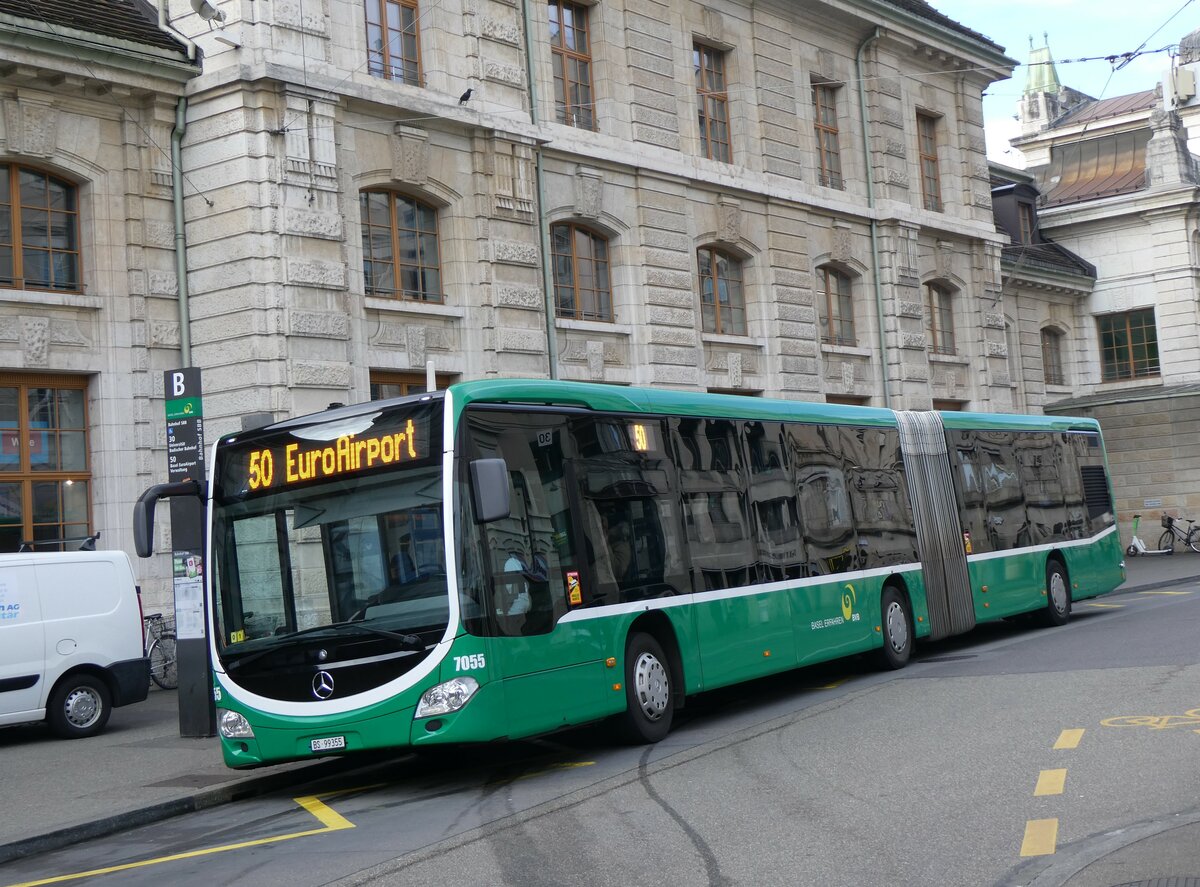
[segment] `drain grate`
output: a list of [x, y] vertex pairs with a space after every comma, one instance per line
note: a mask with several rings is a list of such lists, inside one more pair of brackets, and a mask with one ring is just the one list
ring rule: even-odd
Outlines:
[[977, 654], [965, 654], [963, 655], [949, 655], [936, 657], [925, 658], [918, 661], [923, 663], [930, 662], [944, 662], [966, 660], [977, 658]]
[[1200, 877], [1188, 877], [1171, 877], [1123, 883], [1118, 885], [1113, 885], [1113, 887], [1200, 887]]

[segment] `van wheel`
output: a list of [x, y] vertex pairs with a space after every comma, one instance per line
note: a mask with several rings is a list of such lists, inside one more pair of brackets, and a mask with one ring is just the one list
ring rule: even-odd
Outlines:
[[621, 732], [628, 741], [637, 744], [656, 743], [666, 736], [671, 726], [675, 701], [669, 665], [661, 646], [653, 636], [645, 633], [634, 633], [628, 641], [625, 665], [625, 684], [627, 707], [621, 718]]
[[92, 675], [81, 674], [65, 677], [54, 691], [48, 704], [47, 718], [52, 731], [60, 737], [71, 739], [88, 737], [99, 733], [107, 723], [112, 709], [111, 694], [104, 681]]

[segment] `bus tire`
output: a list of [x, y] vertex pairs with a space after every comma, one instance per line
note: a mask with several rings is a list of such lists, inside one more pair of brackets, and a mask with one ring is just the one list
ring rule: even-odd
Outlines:
[[1069, 583], [1065, 569], [1061, 562], [1052, 558], [1047, 564], [1046, 573], [1046, 590], [1047, 602], [1042, 614], [1042, 621], [1045, 626], [1052, 627], [1065, 625], [1069, 621], [1071, 610], [1071, 597]]
[[620, 721], [621, 731], [625, 739], [635, 744], [652, 744], [664, 739], [671, 727], [675, 702], [670, 665], [658, 640], [645, 632], [635, 632], [628, 640], [625, 661], [625, 685], [627, 705]]
[[881, 629], [883, 636], [883, 645], [880, 655], [880, 663], [885, 669], [892, 670], [903, 668], [911, 658], [913, 642], [912, 620], [905, 597], [893, 584], [884, 588], [881, 597]]

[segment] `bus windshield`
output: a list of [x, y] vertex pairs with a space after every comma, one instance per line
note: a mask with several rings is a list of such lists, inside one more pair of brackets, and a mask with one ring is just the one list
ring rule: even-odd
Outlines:
[[220, 657], [229, 670], [271, 663], [273, 654], [309, 642], [348, 656], [393, 653], [396, 664], [426, 650], [443, 636], [450, 613], [444, 553], [441, 454], [441, 400], [369, 409], [297, 427], [278, 426], [263, 433], [242, 435], [219, 445], [214, 478], [212, 592]]

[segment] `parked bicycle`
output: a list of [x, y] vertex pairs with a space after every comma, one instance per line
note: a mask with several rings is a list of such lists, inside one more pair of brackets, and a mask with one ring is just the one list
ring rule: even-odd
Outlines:
[[1158, 543], [1158, 549], [1173, 551], [1177, 541], [1194, 551], [1200, 553], [1200, 526], [1196, 526], [1193, 519], [1183, 518], [1188, 524], [1187, 531], [1181, 529], [1176, 518], [1164, 513], [1161, 520], [1164, 531], [1160, 537]]
[[152, 613], [144, 617], [146, 651], [150, 662], [150, 676], [153, 682], [163, 689], [176, 689], [178, 684], [175, 625], [173, 619], [169, 619], [161, 613]]

